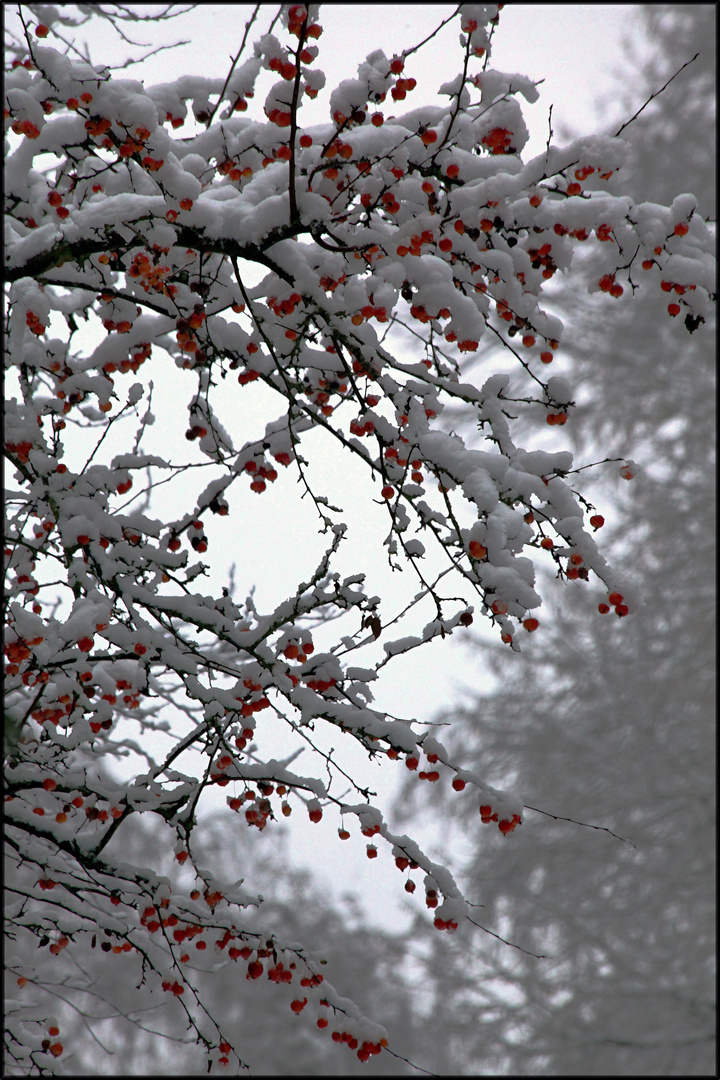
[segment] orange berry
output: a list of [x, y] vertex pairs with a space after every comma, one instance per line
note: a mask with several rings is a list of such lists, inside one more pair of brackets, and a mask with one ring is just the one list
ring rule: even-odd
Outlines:
[[539, 621], [534, 618], [528, 618], [523, 621], [523, 625], [527, 632], [531, 632], [535, 631], [539, 625]]
[[674, 235], [683, 236], [687, 234], [689, 230], [689, 227], [687, 223], [677, 223], [673, 229]]

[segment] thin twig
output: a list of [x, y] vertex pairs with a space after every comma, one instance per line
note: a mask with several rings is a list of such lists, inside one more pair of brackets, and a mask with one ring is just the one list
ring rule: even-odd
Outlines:
[[397, 1059], [405, 1062], [418, 1071], [430, 1076], [438, 1076], [441, 1075], [425, 1069], [417, 1065], [413, 1062], [389, 1049], [389, 1047], [385, 1047], [384, 1052], [390, 1054]]
[[578, 820], [552, 814], [526, 805], [524, 809], [532, 810], [559, 821], [561, 820], [580, 825], [580, 826], [608, 832], [610, 835], [635, 848], [637, 847], [633, 842], [614, 833], [609, 828], [590, 824], [577, 821]]
[[548, 117], [548, 137], [546, 147], [546, 166], [549, 161], [549, 155], [551, 140], [553, 135], [552, 120], [553, 104], [551, 104], [549, 108]]
[[211, 124], [216, 112], [224, 98], [225, 93], [234, 70], [244, 50], [247, 40], [249, 32], [258, 14], [261, 4], [257, 4], [249, 20], [245, 25], [245, 32], [241, 44], [237, 53], [231, 63], [231, 66], [220, 94], [216, 103], [206, 123], [206, 128], [209, 128]]
[[511, 942], [485, 927], [469, 918], [468, 921], [477, 927], [483, 930], [503, 943], [517, 949], [526, 954], [538, 959], [544, 959], [548, 957], [544, 954], [536, 954], [512, 942]]
[[429, 41], [439, 33], [442, 28], [455, 18], [460, 11], [460, 7], [459, 5], [451, 15], [437, 26], [435, 30], [430, 33], [426, 38], [415, 46], [409, 49], [403, 50], [402, 55], [404, 59], [420, 49]]
[[696, 60], [699, 55], [699, 51], [695, 56], [685, 63], [681, 67], [658, 91], [654, 92], [634, 115], [618, 129], [614, 137], [618, 137], [625, 128], [637, 118], [652, 100], [661, 94], [678, 75], [687, 67]]

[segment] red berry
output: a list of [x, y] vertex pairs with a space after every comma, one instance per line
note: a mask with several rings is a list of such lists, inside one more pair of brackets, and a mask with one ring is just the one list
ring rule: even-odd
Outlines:
[[452, 787], [457, 791], [462, 791], [466, 786], [466, 782], [459, 777], [455, 777], [452, 782]]

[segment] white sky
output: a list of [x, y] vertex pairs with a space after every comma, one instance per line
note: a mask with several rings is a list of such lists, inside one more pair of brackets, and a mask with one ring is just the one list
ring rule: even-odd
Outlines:
[[[620, 37], [637, 22], [638, 5], [508, 5], [503, 9], [493, 43], [493, 67], [544, 80], [536, 105], [522, 105], [531, 140], [523, 155], [529, 158], [545, 149], [549, 106], [553, 104], [554, 143], [563, 143], [562, 128], [569, 124], [586, 134], [609, 130], [620, 114], [597, 116], [592, 102], [617, 86], [612, 72], [621, 66]], [[206, 529], [211, 541], [207, 557], [219, 568], [212, 587], [219, 589], [230, 561], [237, 561], [240, 599], [254, 579], [258, 582], [258, 607], [281, 600], [294, 583], [309, 576], [322, 549], [311, 510], [300, 501], [289, 469], [261, 498], [249, 492], [234, 498], [232, 512], [243, 529], [215, 534], [221, 523], [205, 514]], [[327, 120], [327, 92], [343, 78], [352, 78], [367, 53], [381, 46], [388, 56], [420, 42], [455, 6], [442, 4], [328, 4], [321, 9], [322, 36], [317, 64], [327, 75], [327, 90], [301, 114], [309, 125]], [[298, 863], [308, 862], [325, 873], [329, 890], [372, 895], [372, 905], [362, 899], [368, 916], [386, 925], [399, 919], [405, 897], [401, 877], [381, 844], [379, 858], [369, 863], [362, 836], [341, 844], [335, 837], [337, 815], [329, 811], [320, 825], [309, 825], [297, 811], [292, 818], [291, 854]], [[154, 83], [171, 81], [185, 73], [225, 77], [231, 55], [236, 51], [252, 6], [201, 4], [197, 10], [160, 27], [126, 26], [134, 40], [156, 44], [186, 37], [191, 43], [129, 68], [123, 76]], [[384, 673], [384, 688], [376, 704], [397, 714], [429, 719], [457, 696], [458, 683], [476, 687], [488, 679], [479, 654], [460, 649], [454, 641], [438, 642], [396, 660]], [[347, 508], [346, 521], [355, 534], [338, 569], [369, 571], [369, 591], [383, 596], [384, 611], [398, 609], [392, 597], [403, 589], [382, 559], [371, 555], [368, 536], [378, 543], [388, 530], [385, 514], [352, 493], [364, 483], [350, 470], [338, 471], [332, 451], [324, 465], [315, 466], [319, 487]], [[434, 100], [438, 86], [456, 74], [457, 23], [408, 60], [405, 72], [419, 83], [405, 103], [384, 103], [385, 115]], [[248, 387], [243, 390], [242, 416], [220, 414], [237, 447], [242, 445], [248, 424], [259, 434], [263, 413], [262, 390]], [[90, 44], [93, 62], [113, 63], [126, 58], [129, 49], [104, 27], [94, 23]], [[174, 439], [174, 460], [186, 459], [189, 447], [180, 434], [172, 435], [177, 413], [159, 406], [154, 438]], [[354, 753], [360, 778], [377, 786], [380, 771]], [[255, 28], [265, 30], [277, 7], [264, 4]], [[391, 792], [392, 770], [385, 766], [384, 799]], [[182, 397], [177, 403], [184, 413], [190, 385], [183, 380]], [[271, 843], [272, 824], [260, 838]], [[5, 15], [11, 23], [14, 15], [8, 4]]]

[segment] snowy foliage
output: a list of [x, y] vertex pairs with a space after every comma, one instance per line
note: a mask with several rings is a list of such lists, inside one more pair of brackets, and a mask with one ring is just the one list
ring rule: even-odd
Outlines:
[[[613, 558], [627, 567], [647, 603], [631, 622], [590, 618], [580, 590], [555, 589], [550, 612], [518, 679], [513, 656], [485, 648], [496, 686], [452, 712], [451, 753], [502, 781], [509, 775], [524, 794], [526, 818], [509, 854], [506, 845], [476, 834], [474, 814], [437, 784], [427, 817], [442, 824], [442, 850], [457, 853], [456, 878], [484, 902], [483, 921], [534, 956], [486, 939], [471, 959], [460, 941], [428, 941], [422, 1016], [416, 1059], [439, 1072], [448, 1060], [458, 1075], [699, 1076], [716, 1072], [716, 673], [712, 660], [716, 643], [716, 340], [714, 319], [678, 347], [661, 298], [639, 307], [621, 300], [611, 326], [585, 292], [596, 275], [593, 257], [557, 302], [572, 334], [573, 370], [583, 394], [570, 435], [580, 453], [631, 446], [644, 467], [636, 485], [599, 484], [595, 497], [607, 518], [601, 534]], [[618, 104], [626, 116], [677, 72], [680, 61], [699, 52], [699, 59], [658, 98], [654, 114], [644, 115], [627, 131], [631, 147], [630, 189], [671, 201], [691, 177], [701, 207], [712, 216], [716, 185], [713, 129], [716, 10], [706, 5], [645, 6], [641, 12], [653, 53]], [[427, 804], [407, 782], [402, 816], [414, 821]], [[416, 949], [424, 930], [418, 919], [407, 935]], [[580, 822], [608, 827], [618, 835], [581, 827]], [[682, 142], [683, 154], [666, 153], [665, 146]], [[637, 70], [631, 56], [625, 56], [622, 69]], [[633, 48], [647, 46], [635, 30]]]
[[[337, 810], [389, 850], [401, 870], [420, 871], [436, 928], [450, 932], [474, 920], [475, 905], [411, 837], [392, 832], [364, 788], [350, 779], [335, 757], [322, 754], [317, 776], [263, 752], [263, 725], [284, 723], [309, 743], [323, 724], [347, 735], [372, 759], [402, 763], [430, 784], [445, 778], [506, 835], [522, 823], [522, 800], [489, 785], [480, 771], [459, 769], [439, 739], [375, 708], [369, 684], [387, 662], [483, 617], [515, 653], [523, 635], [539, 629], [536, 559], [549, 551], [561, 577], [599, 585], [598, 598], [622, 619], [639, 606], [631, 586], [605, 562], [572, 453], [518, 445], [516, 420], [563, 425], [573, 409], [573, 386], [546, 373], [563, 339], [562, 322], [542, 308], [545, 283], [572, 273], [575, 247], [592, 237], [603, 257], [596, 288], [608, 306], [627, 290], [673, 291], [667, 315], [693, 330], [710, 315], [715, 295], [712, 237], [688, 194], [667, 207], [635, 201], [621, 189], [627, 145], [621, 138], [587, 138], [522, 161], [527, 132], [516, 94], [535, 100], [532, 82], [488, 68], [498, 5], [461, 5], [456, 78], [441, 88], [448, 104], [384, 115], [413, 91], [412, 49], [396, 58], [377, 50], [329, 95], [329, 122], [304, 128], [302, 100], [317, 96], [325, 80], [313, 67], [322, 33], [317, 6], [284, 6], [280, 25], [237, 56], [226, 82], [188, 75], [152, 89], [43, 43], [66, 14], [30, 5], [22, 7], [28, 52], [5, 77], [7, 362], [15, 390], [6, 405], [5, 452], [15, 471], [6, 531], [7, 835], [13, 883], [6, 924], [14, 936], [32, 935], [55, 956], [85, 935], [103, 932], [115, 953], [130, 952], [146, 985], [178, 1001], [211, 1063], [238, 1068], [243, 1051], [203, 1008], [191, 974], [242, 961], [249, 981], [268, 975], [291, 1004], [366, 1060], [388, 1045], [384, 1027], [334, 990], [304, 946], [247, 928], [246, 910], [262, 905], [262, 896], [199, 862], [193, 836], [206, 792], [228, 786], [227, 808], [260, 831], [302, 808], [313, 822]], [[198, 591], [208, 545], [202, 518], [230, 516], [238, 486], [270, 499], [279, 466], [294, 471], [317, 510], [328, 546], [313, 575], [270, 611], [236, 600], [231, 589]], [[415, 632], [388, 641], [382, 605], [359, 574], [344, 577], [332, 567], [347, 530], [327, 500], [313, 492], [305, 472], [318, 428], [366, 470], [387, 513], [387, 558], [417, 576], [416, 604], [430, 597], [436, 616]], [[42, 991], [57, 984], [47, 958], [31, 966], [10, 948], [7, 959], [19, 990], [10, 1004], [6, 1054], [17, 1072], [48, 1071], [62, 1054]], [[187, 416], [172, 418], [201, 454], [205, 488], [188, 500], [184, 466], [140, 446], [154, 423], [150, 369], [169, 355]], [[133, 814], [156, 814], [172, 835], [178, 873], [173, 878], [110, 857], [105, 850]], [[219, 419], [225, 401], [259, 381], [279, 404], [257, 439]], [[470, 381], [468, 371], [486, 341], [502, 346], [516, 370]], [[442, 425], [443, 408], [461, 403], [471, 409], [484, 450]], [[174, 515], [153, 516], [156, 490], [174, 484]], [[116, 424], [138, 416], [138, 434], [113, 449]], [[131, 778], [118, 781], [113, 764], [132, 755], [140, 761]], [[166, 755], [154, 755], [153, 740], [171, 727], [177, 737]], [[336, 619], [335, 641], [316, 653], [314, 637]], [[373, 666], [362, 651], [382, 636], [383, 658]], [[612, 468], [630, 480], [637, 466], [623, 457]], [[423, 569], [430, 547], [443, 561], [438, 572]], [[194, 133], [178, 133], [191, 112]]]

